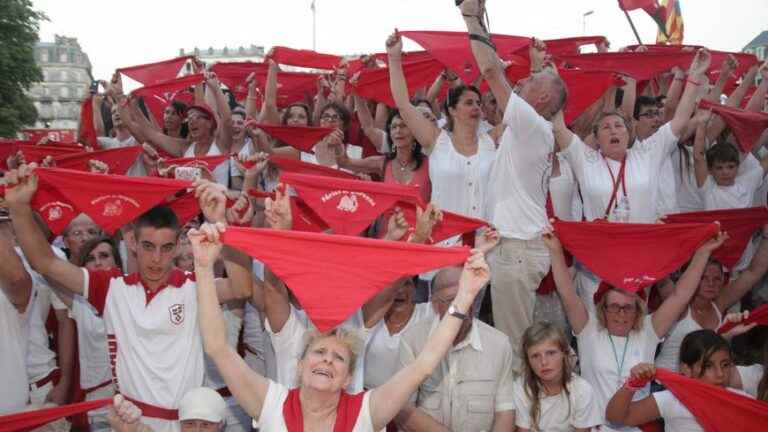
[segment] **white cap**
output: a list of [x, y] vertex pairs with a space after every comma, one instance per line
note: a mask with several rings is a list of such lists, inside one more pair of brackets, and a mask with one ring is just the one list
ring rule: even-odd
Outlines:
[[223, 421], [226, 408], [226, 404], [221, 395], [214, 390], [206, 387], [200, 387], [191, 390], [184, 395], [179, 405], [179, 421], [190, 420], [203, 420], [215, 423]]

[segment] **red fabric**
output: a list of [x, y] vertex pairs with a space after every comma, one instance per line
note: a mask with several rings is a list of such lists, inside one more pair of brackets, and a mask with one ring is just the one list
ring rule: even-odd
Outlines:
[[319, 53], [315, 51], [296, 49], [279, 46], [274, 46], [271, 51], [269, 57], [279, 64], [309, 68], [331, 70], [335, 69], [343, 59], [341, 56]]
[[110, 235], [120, 228], [156, 205], [161, 203], [168, 197], [191, 186], [191, 182], [147, 177], [132, 177], [104, 174], [95, 174], [64, 169], [38, 168], [36, 172], [40, 179], [54, 189], [83, 212], [87, 214]]
[[733, 132], [742, 152], [749, 153], [757, 143], [762, 133], [768, 126], [768, 113], [747, 111], [742, 109], [729, 107], [702, 100], [699, 105], [699, 109], [708, 109], [720, 116]]
[[[551, 266], [548, 272], [542, 280], [537, 288], [536, 293], [539, 295], [547, 295], [551, 294], [556, 291], [556, 285], [552, 271]], [[573, 265], [573, 256], [566, 251], [565, 253], [566, 265], [569, 267]]]
[[629, 11], [638, 9], [642, 9], [652, 7], [657, 7], [658, 5], [657, 0], [618, 0], [619, 4], [619, 7], [623, 10]]
[[[356, 237], [264, 229], [254, 229], [231, 227], [224, 232], [222, 239], [223, 243], [241, 250], [264, 263], [290, 287], [319, 331], [325, 332], [339, 325], [374, 295], [400, 278], [447, 266], [461, 263], [469, 257], [469, 247], [447, 248]], [[318, 262], [318, 253], [322, 254], [322, 262]]]
[[717, 331], [718, 333], [722, 334], [727, 332], [738, 325], [742, 324], [746, 325], [754, 323], [758, 323], [760, 325], [768, 325], [768, 304], [764, 304], [750, 312], [749, 318], [738, 323], [731, 322], [727, 322], [722, 325]]
[[[356, 424], [359, 413], [362, 407], [365, 392], [363, 392], [352, 395], [345, 392], [341, 392], [336, 412], [336, 417], [334, 425], [333, 432], [351, 432]], [[283, 415], [288, 432], [304, 432], [304, 427], [303, 416], [301, 406], [300, 393], [300, 389], [296, 388], [289, 391], [288, 395], [283, 405]]]
[[301, 198], [332, 228], [335, 234], [358, 235], [384, 212], [390, 209], [399, 201], [419, 202], [419, 187], [355, 180], [339, 179], [327, 177], [289, 173], [281, 173], [280, 181], [293, 187]]
[[706, 223], [719, 222], [722, 230], [728, 233], [730, 238], [718, 249], [713, 253], [713, 257], [727, 267], [731, 268], [738, 263], [743, 254], [745, 249], [753, 234], [768, 222], [768, 210], [764, 207], [757, 207], [753, 208], [720, 210], [671, 214], [664, 217], [664, 221], [669, 224], [687, 223]]
[[0, 430], [7, 432], [19, 431], [32, 429], [62, 418], [73, 415], [97, 409], [112, 404], [112, 398], [105, 398], [97, 400], [30, 411], [0, 416]]
[[768, 423], [768, 403], [761, 401], [709, 384], [683, 376], [662, 368], [657, 368], [655, 377], [691, 412], [704, 430], [709, 432], [722, 431], [758, 432], [763, 431]]
[[[278, 87], [277, 102], [278, 108], [283, 108], [290, 104], [298, 102], [306, 102], [312, 99], [317, 92], [317, 81], [321, 74], [317, 73], [295, 72], [287, 72], [279, 71], [277, 77]], [[267, 78], [268, 70], [266, 68], [255, 71], [255, 78], [258, 88], [264, 95]], [[247, 88], [243, 87], [244, 91], [243, 93], [234, 92], [237, 99], [243, 99], [247, 94]], [[248, 74], [244, 74], [242, 80], [243, 84], [247, 75]]]
[[231, 156], [227, 155], [219, 155], [217, 156], [189, 157], [165, 159], [164, 162], [166, 166], [191, 167], [202, 167], [206, 168], [211, 172], [224, 162], [228, 160]]
[[40, 163], [45, 157], [49, 156], [56, 157], [56, 156], [69, 155], [80, 153], [84, 150], [82, 147], [68, 146], [36, 145], [21, 144], [16, 146], [14, 153], [17, 151], [21, 151], [27, 164], [34, 163]]
[[[597, 291], [593, 295], [593, 303], [598, 304], [605, 294], [611, 290], [615, 288], [604, 281], [600, 281]], [[642, 299], [645, 300], [647, 296], [646, 295], [645, 290], [640, 290], [635, 293]]]
[[355, 176], [347, 172], [325, 166], [272, 155], [269, 160], [276, 165], [283, 172], [289, 172], [301, 174], [307, 174], [325, 176], [349, 179], [359, 179]]
[[274, 138], [279, 140], [303, 152], [312, 153], [312, 149], [318, 142], [335, 130], [331, 128], [300, 126], [278, 126], [262, 124], [256, 124], [255, 126]]
[[[437, 223], [433, 228], [429, 243], [436, 243], [450, 238], [454, 236], [467, 233], [472, 234], [478, 229], [489, 225], [485, 221], [465, 216], [447, 211], [443, 211], [443, 220]], [[416, 212], [415, 203], [411, 202], [400, 202], [396, 205], [400, 206], [406, 220], [410, 225], [412, 229], [415, 228], [416, 220]], [[426, 205], [423, 202], [419, 204], [422, 208]]]
[[210, 70], [216, 74], [218, 78], [235, 96], [236, 100], [242, 100], [247, 96], [248, 90], [246, 79], [250, 73], [255, 73], [266, 74], [268, 67], [267, 63], [244, 62], [220, 62], [212, 66]]
[[[31, 208], [38, 213], [51, 231], [54, 236], [59, 235], [80, 212], [77, 208], [57, 191], [48, 185], [43, 180], [39, 184], [38, 189], [30, 204]], [[5, 197], [5, 186], [0, 184], [0, 197]]]
[[[404, 37], [408, 38], [418, 43], [436, 59], [455, 73], [466, 83], [473, 83], [480, 75], [480, 71], [473, 54], [467, 32], [423, 31], [406, 31], [399, 33]], [[530, 38], [526, 37], [493, 34], [490, 39], [496, 44], [499, 57], [505, 60], [516, 53], [521, 48], [527, 46], [530, 42]]]
[[562, 61], [569, 65], [585, 70], [618, 72], [632, 77], [639, 81], [648, 80], [660, 73], [667, 72], [675, 66], [687, 70], [695, 56], [695, 52], [681, 52], [624, 52], [594, 53], [575, 55], [565, 55], [557, 56], [558, 60]]
[[[295, 196], [291, 196], [290, 201], [292, 217], [292, 230], [308, 232], [323, 232], [328, 230], [329, 228], [325, 221], [321, 218], [299, 197]], [[249, 196], [256, 198], [268, 198], [275, 199], [275, 194], [252, 189], [248, 191]]]
[[177, 93], [188, 88], [189, 87], [201, 84], [204, 80], [203, 74], [194, 74], [181, 77], [157, 82], [140, 88], [131, 93], [137, 96], [147, 97], [158, 96], [167, 102], [173, 100]]
[[195, 217], [199, 215], [201, 211], [199, 204], [199, 200], [194, 196], [194, 191], [184, 192], [180, 197], [172, 199], [172, 200], [166, 203], [171, 210], [175, 213], [178, 219], [180, 226], [183, 226]]
[[[391, 107], [395, 107], [395, 103], [390, 90], [389, 73], [389, 68], [378, 68], [374, 69], [366, 69], [361, 72], [357, 83], [354, 87], [357, 94], [362, 97], [386, 104]], [[440, 74], [444, 68], [442, 63], [432, 58], [423, 59], [418, 61], [408, 61], [406, 56], [403, 61], [403, 70], [407, 83], [409, 96], [412, 97], [418, 89], [428, 87], [433, 83], [438, 74]]]
[[715, 223], [661, 224], [638, 224], [598, 222], [567, 222], [558, 220], [554, 224], [555, 232], [565, 248], [577, 259], [599, 277], [614, 287], [633, 292], [637, 292], [676, 270], [688, 260], [693, 252], [707, 240], [717, 234], [719, 228]]
[[184, 56], [159, 62], [145, 64], [127, 67], [118, 69], [119, 72], [135, 80], [144, 85], [156, 84], [160, 82], [170, 80], [176, 78], [185, 62], [194, 56]]
[[81, 104], [81, 108], [79, 126], [79, 132], [78, 141], [95, 149], [100, 148], [98, 143], [97, 134], [94, 126], [93, 109], [93, 95], [89, 95]]
[[101, 161], [109, 167], [108, 174], [124, 175], [136, 161], [142, 151], [142, 147], [137, 145], [106, 150], [99, 150], [91, 152], [84, 152], [53, 157], [57, 168], [69, 169], [83, 171], [90, 171], [89, 161], [94, 160]]

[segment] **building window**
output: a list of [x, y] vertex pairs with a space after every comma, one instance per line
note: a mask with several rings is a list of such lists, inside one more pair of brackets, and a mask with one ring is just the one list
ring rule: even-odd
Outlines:
[[757, 48], [756, 53], [757, 56], [760, 61], [761, 59], [761, 61], [765, 59], [765, 54], [766, 46], [761, 46]]
[[59, 53], [59, 62], [62, 63], [67, 63], [68, 61], [68, 56], [66, 51], [62, 51], [64, 52]]
[[41, 61], [42, 63], [46, 63], [49, 62], [49, 51], [46, 49], [44, 49], [40, 51]]
[[64, 98], [68, 98], [70, 93], [68, 87], [61, 87], [59, 90], [60, 97]]

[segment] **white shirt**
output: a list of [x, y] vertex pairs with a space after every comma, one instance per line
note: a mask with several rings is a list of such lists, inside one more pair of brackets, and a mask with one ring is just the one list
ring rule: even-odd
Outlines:
[[372, 389], [378, 387], [390, 379], [398, 371], [398, 363], [399, 345], [401, 336], [406, 330], [420, 322], [434, 319], [436, 315], [431, 303], [417, 303], [410, 318], [403, 328], [397, 334], [390, 334], [384, 319], [379, 321], [370, 331], [365, 353], [365, 388]]
[[[654, 223], [657, 218], [657, 203], [656, 198], [659, 178], [663, 163], [676, 147], [677, 138], [672, 132], [668, 122], [646, 140], [636, 142], [632, 148], [627, 150], [624, 180], [630, 211], [630, 222], [641, 223]], [[569, 160], [580, 185], [586, 219], [590, 221], [604, 217], [606, 209], [610, 201], [614, 186], [611, 174], [618, 180], [621, 162], [606, 158], [598, 151], [585, 145], [575, 134], [568, 148], [562, 153]], [[623, 197], [623, 189], [620, 182], [617, 192], [617, 198]]]
[[549, 186], [552, 202], [554, 214], [558, 219], [569, 221], [576, 221], [581, 219], [580, 202], [577, 191], [577, 183], [569, 163], [560, 153], [557, 154], [560, 172], [560, 175], [556, 177], [550, 177]]
[[17, 310], [7, 298], [4, 291], [0, 288], [0, 383], [0, 415], [22, 411], [28, 402], [29, 385], [26, 372], [27, 333]]
[[[119, 139], [110, 137], [98, 137], [97, 140], [102, 149], [106, 150], [140, 145], [133, 136], [129, 136], [126, 140], [120, 141]], [[136, 160], [126, 173], [127, 176], [147, 176], [148, 174], [141, 160], [141, 155], [139, 155]]]
[[[657, 212], [657, 218], [670, 214], [679, 213], [677, 193], [676, 174], [672, 160], [672, 156], [668, 156], [663, 160], [658, 179], [656, 202]], [[672, 155], [676, 154], [673, 151]]]
[[[587, 429], [600, 425], [603, 421], [603, 415], [599, 410], [592, 388], [587, 381], [574, 373], [567, 385], [569, 392], [567, 396], [565, 390], [554, 396], [541, 396], [538, 427], [534, 430], [542, 432], [569, 432], [581, 427]], [[520, 377], [514, 381], [515, 423], [517, 427], [533, 430], [531, 414], [531, 401], [526, 392], [524, 378]]]
[[742, 386], [743, 391], [754, 398], [757, 398], [757, 392], [760, 380], [762, 379], [764, 372], [763, 364], [754, 364], [747, 366], [736, 366], [741, 378]]
[[554, 139], [551, 123], [543, 118], [526, 102], [515, 94], [511, 92], [502, 122], [509, 127], [504, 130], [490, 176], [490, 189], [488, 201], [488, 220], [499, 230], [501, 237], [528, 240], [538, 237], [548, 222], [545, 207], [551, 169], [551, 157], [554, 147]]
[[752, 206], [754, 199], [755, 192], [760, 186], [763, 180], [764, 172], [758, 161], [757, 168], [755, 165], [756, 160], [752, 154], [748, 154], [742, 163], [745, 167], [745, 170], [739, 170], [733, 185], [727, 186], [721, 186], [716, 184], [713, 177], [709, 175], [700, 190], [704, 200], [706, 210], [717, 210], [747, 208]]
[[[213, 170], [213, 178], [217, 183], [229, 187], [229, 177], [230, 163], [222, 163]], [[206, 156], [218, 156], [222, 155], [221, 151], [214, 140], [211, 144]], [[195, 150], [197, 143], [195, 142], [187, 148], [183, 156], [184, 157], [196, 157]]]
[[[689, 410], [668, 390], [664, 390], [652, 394], [658, 408], [659, 412], [665, 423], [665, 431], [684, 432], [704, 432], [704, 430]], [[727, 388], [727, 390], [746, 396], [750, 396], [742, 392], [735, 389]]]
[[78, 351], [78, 358], [80, 370], [80, 386], [85, 389], [97, 386], [112, 379], [107, 342], [106, 327], [103, 319], [97, 315], [97, 310], [81, 296], [74, 296], [69, 313], [70, 318], [74, 319], [77, 325]]
[[[259, 418], [253, 420], [253, 427], [263, 432], [287, 432], [287, 428], [283, 414], [283, 405], [288, 395], [289, 389], [280, 384], [270, 380], [268, 390], [263, 403]], [[362, 405], [355, 424], [353, 428], [350, 432], [374, 432], [374, 428], [370, 411], [370, 392], [366, 392], [363, 398]]]
[[[639, 363], [653, 363], [655, 351], [660, 339], [656, 334], [652, 324], [652, 315], [645, 316], [641, 331], [631, 331], [628, 342], [626, 337], [609, 336], [608, 331], [600, 326], [595, 315], [590, 312], [587, 324], [577, 336], [582, 377], [590, 384], [594, 390], [600, 413], [604, 413], [608, 403], [615, 393], [630, 375], [630, 369]], [[648, 395], [650, 386], [646, 386], [643, 390], [636, 392], [632, 400], [639, 400]], [[604, 425], [602, 430], [638, 431], [637, 428], [614, 428]]]
[[[351, 159], [361, 159], [363, 152], [363, 148], [360, 146], [349, 144], [345, 145], [347, 157]], [[320, 164], [317, 160], [316, 155], [312, 153], [301, 152], [300, 156], [300, 160], [307, 163]]]
[[454, 147], [450, 133], [442, 129], [429, 157], [429, 174], [432, 185], [432, 191], [431, 200], [442, 210], [450, 211], [461, 215], [483, 219], [485, 215], [486, 198], [489, 192], [489, 181], [491, 168], [496, 152], [494, 142], [488, 134], [478, 134], [478, 147], [476, 153], [470, 156], [465, 156], [457, 152]]
[[[153, 293], [143, 285], [138, 274], [124, 275], [116, 269], [109, 271], [89, 271], [83, 268], [84, 280], [83, 295], [104, 318], [107, 333], [108, 349], [112, 363], [113, 373], [117, 379], [118, 392], [136, 400], [163, 408], [175, 409], [183, 396], [190, 390], [202, 385], [204, 373], [202, 338], [199, 332], [197, 316], [197, 287], [192, 274], [174, 268], [167, 284]], [[143, 417], [142, 421], [155, 430], [162, 431], [178, 430], [178, 422]]]
[[[691, 308], [689, 306], [684, 317], [672, 326], [672, 327], [662, 343], [660, 352], [655, 361], [656, 367], [666, 368], [674, 372], [679, 372], [680, 347], [683, 339], [688, 333], [702, 329], [698, 322], [695, 321], [691, 315]], [[717, 314], [718, 320], [718, 326], [722, 321], [722, 317], [720, 312], [713, 302], [712, 305]]]
[[[297, 367], [303, 353], [305, 333], [316, 328], [309, 320], [305, 312], [296, 309], [291, 305], [288, 319], [278, 334], [272, 331], [269, 320], [265, 320], [265, 327], [270, 337], [275, 354], [276, 368], [276, 382], [289, 388], [298, 388], [297, 375]], [[357, 359], [354, 376], [346, 391], [352, 394], [357, 393], [363, 390], [364, 374], [365, 365], [364, 356], [360, 355]], [[362, 312], [359, 310], [339, 326], [348, 330], [358, 331], [364, 336]]]
[[694, 212], [704, 210], [704, 201], [698, 190], [695, 174], [695, 162], [692, 148], [688, 148], [684, 154], [677, 145], [672, 154], [671, 159], [673, 167], [678, 209], [681, 212]]
[[[227, 335], [227, 342], [231, 347], [236, 348], [241, 327], [244, 320], [229, 310], [222, 310], [222, 316], [226, 325]], [[216, 390], [227, 386], [224, 380], [214, 362], [206, 355], [204, 355], [205, 361], [205, 373], [203, 385]]]

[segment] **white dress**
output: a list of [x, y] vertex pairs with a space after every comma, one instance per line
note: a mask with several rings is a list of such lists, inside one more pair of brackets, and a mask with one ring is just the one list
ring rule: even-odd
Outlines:
[[[660, 352], [655, 361], [656, 367], [666, 368], [674, 372], [679, 372], [679, 360], [680, 348], [683, 338], [689, 333], [703, 328], [695, 321], [691, 315], [691, 310], [689, 306], [684, 317], [676, 323], [672, 327], [662, 343]], [[720, 311], [713, 302], [713, 306], [717, 314], [719, 325], [722, 321], [722, 317]]]

